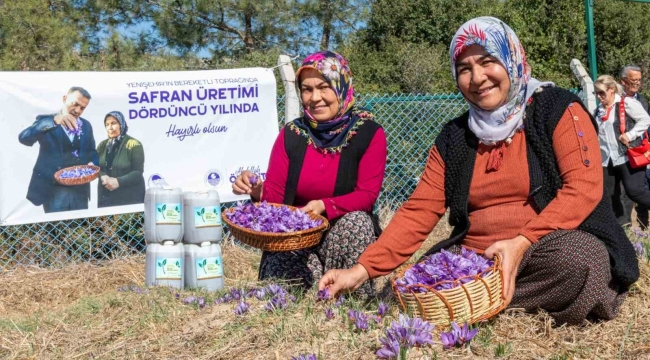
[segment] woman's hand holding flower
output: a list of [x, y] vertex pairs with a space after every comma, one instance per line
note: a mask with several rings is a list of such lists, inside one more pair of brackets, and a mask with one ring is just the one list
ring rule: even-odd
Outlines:
[[263, 184], [262, 180], [258, 176], [247, 170], [244, 170], [236, 179], [232, 186], [233, 193], [238, 195], [242, 195], [246, 194], [250, 195], [252, 200], [257, 201], [261, 199]]

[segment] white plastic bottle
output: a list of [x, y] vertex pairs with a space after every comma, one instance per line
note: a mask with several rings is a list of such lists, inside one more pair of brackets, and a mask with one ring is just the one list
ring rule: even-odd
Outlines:
[[184, 248], [182, 243], [178, 243], [168, 240], [162, 244], [148, 244], [146, 250], [146, 257], [145, 280], [147, 286], [170, 286], [179, 289], [183, 289], [185, 280], [184, 261]]
[[213, 190], [198, 192], [184, 192], [183, 197], [184, 221], [184, 243], [198, 245], [204, 242], [217, 242], [221, 240], [222, 236], [222, 223], [220, 203], [218, 192]]
[[183, 194], [181, 188], [163, 187], [151, 187], [146, 191], [145, 198], [145, 240], [147, 244], [154, 243], [162, 243], [165, 241], [181, 242], [183, 237]]
[[223, 265], [221, 249], [219, 244], [205, 242], [200, 245], [185, 244], [185, 287], [200, 287], [210, 291], [215, 291], [223, 288], [224, 284]]

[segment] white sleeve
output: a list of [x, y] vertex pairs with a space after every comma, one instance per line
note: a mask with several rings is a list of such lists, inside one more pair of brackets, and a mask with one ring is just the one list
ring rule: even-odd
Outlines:
[[643, 135], [650, 125], [650, 116], [644, 109], [642, 105], [638, 100], [628, 97], [626, 97], [624, 101], [625, 101], [625, 108], [626, 112], [630, 117], [636, 121], [635, 125], [631, 130], [626, 133], [630, 141], [632, 141]]

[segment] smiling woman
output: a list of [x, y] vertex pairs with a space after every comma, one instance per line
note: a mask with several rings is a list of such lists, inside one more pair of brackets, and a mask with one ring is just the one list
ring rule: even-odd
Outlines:
[[469, 106], [469, 111], [445, 125], [436, 139], [419, 183], [410, 198], [397, 212], [380, 237], [361, 255], [357, 264], [349, 269], [337, 269], [327, 272], [319, 282], [319, 289], [329, 288], [333, 295], [342, 290], [354, 288], [367, 279], [390, 273], [413, 255], [448, 209], [450, 223], [454, 228], [450, 238], [440, 242], [425, 255], [433, 255], [444, 249], [453, 253], [463, 253], [462, 248], [474, 250], [491, 259], [497, 254], [503, 262], [503, 297], [508, 305], [532, 311], [545, 309], [559, 323], [580, 324], [587, 318], [614, 318], [629, 286], [639, 278], [639, 268], [632, 245], [614, 217], [603, 191], [603, 180], [598, 138], [594, 123], [578, 98], [568, 91], [534, 79], [522, 45], [513, 30], [499, 19], [479, 16], [459, 27], [450, 44], [451, 73]]
[[[265, 200], [269, 202], [302, 207], [304, 211], [326, 215], [331, 225], [318, 246], [309, 249], [284, 253], [264, 252], [260, 267], [260, 278], [296, 279], [308, 288], [326, 271], [333, 268], [352, 266], [367, 246], [375, 240], [380, 231], [377, 217], [372, 212], [383, 182], [386, 159], [386, 139], [382, 127], [374, 122], [372, 113], [356, 107], [351, 73], [346, 59], [340, 55], [329, 51], [323, 51], [307, 56], [296, 74], [303, 107], [304, 115], [288, 124], [280, 133], [272, 150], [265, 182], [251, 180], [256, 175], [248, 171], [242, 172], [233, 185], [233, 192], [237, 194], [249, 194], [254, 201]], [[358, 291], [364, 295], [374, 295], [373, 282], [366, 282]]]

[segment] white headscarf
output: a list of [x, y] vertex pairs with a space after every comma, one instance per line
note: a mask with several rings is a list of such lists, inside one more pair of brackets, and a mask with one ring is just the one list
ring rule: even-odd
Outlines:
[[479, 139], [482, 143], [492, 144], [512, 137], [518, 129], [523, 126], [523, 117], [526, 105], [528, 100], [540, 86], [555, 85], [551, 82], [541, 82], [531, 77], [531, 69], [527, 62], [524, 50], [517, 36], [509, 26], [497, 18], [491, 17], [479, 17], [468, 21], [459, 28], [452, 40], [450, 47], [451, 70], [457, 84], [456, 60], [466, 47], [476, 44], [484, 48], [487, 53], [499, 60], [509, 74], [510, 82], [510, 88], [506, 103], [497, 109], [488, 111], [482, 109], [467, 99], [470, 105], [469, 118], [469, 128]]

